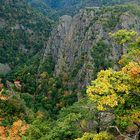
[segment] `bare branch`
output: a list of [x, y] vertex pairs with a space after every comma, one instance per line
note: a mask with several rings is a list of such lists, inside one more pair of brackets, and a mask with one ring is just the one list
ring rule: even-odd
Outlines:
[[134, 138], [134, 140], [136, 140], [138, 135], [140, 134], [140, 129], [136, 134]]
[[128, 139], [129, 140], [136, 140], [137, 137], [140, 132], [140, 131], [136, 134], [134, 138], [131, 138], [127, 136], [122, 134], [117, 126], [110, 126], [107, 128], [107, 132], [109, 128], [115, 128], [119, 134], [123, 137]]

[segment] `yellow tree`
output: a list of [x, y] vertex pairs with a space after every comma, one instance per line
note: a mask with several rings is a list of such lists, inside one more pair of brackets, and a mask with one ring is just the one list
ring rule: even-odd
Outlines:
[[135, 31], [129, 31], [122, 29], [124, 30], [119, 30], [118, 32], [111, 34], [110, 34], [118, 44], [122, 47], [126, 46], [128, 53], [124, 55], [123, 55], [121, 60], [120, 61], [120, 65], [121, 63], [123, 67], [118, 71], [115, 71], [111, 69], [107, 70], [103, 70], [99, 72], [96, 80], [92, 81], [90, 86], [87, 87], [87, 93], [90, 98], [97, 104], [97, 109], [100, 111], [113, 111], [116, 116], [116, 123], [124, 128], [125, 127], [134, 123], [140, 123], [140, 70], [140, 38]]

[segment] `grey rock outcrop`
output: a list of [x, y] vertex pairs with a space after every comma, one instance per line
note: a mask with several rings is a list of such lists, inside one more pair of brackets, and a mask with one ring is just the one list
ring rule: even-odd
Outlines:
[[[73, 18], [69, 16], [65, 16], [61, 17], [58, 27], [53, 31], [51, 36], [48, 41], [46, 46], [44, 56], [42, 60], [47, 61], [48, 54], [51, 54], [54, 62], [55, 63], [54, 74], [57, 77], [61, 76], [62, 78], [66, 73], [69, 78], [69, 86], [75, 85], [81, 89], [87, 85], [92, 80], [94, 76], [93, 74], [95, 70], [95, 64], [94, 57], [91, 52], [94, 46], [98, 47], [97, 44], [102, 41], [107, 46], [111, 46], [110, 52], [107, 52], [103, 59], [104, 59], [108, 62], [111, 61], [115, 64], [113, 65], [114, 69], [118, 69], [118, 63], [117, 63], [120, 58], [125, 52], [120, 46], [115, 45], [112, 41], [109, 36], [109, 32], [114, 32], [119, 29], [123, 28], [136, 30], [139, 31], [140, 23], [140, 17], [130, 12], [128, 8], [121, 10], [121, 6], [115, 9], [115, 7], [111, 8], [88, 8], [79, 12], [79, 14], [75, 15]], [[100, 51], [99, 56], [101, 52]]]

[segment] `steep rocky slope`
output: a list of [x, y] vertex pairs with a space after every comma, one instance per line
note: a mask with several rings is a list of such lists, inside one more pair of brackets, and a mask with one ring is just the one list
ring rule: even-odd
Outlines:
[[127, 6], [120, 6], [104, 8], [86, 8], [85, 10], [81, 10], [76, 16], [72, 17], [66, 15], [61, 17], [58, 27], [54, 30], [46, 45], [44, 56], [41, 64], [47, 61], [47, 60], [51, 55], [54, 65], [55, 63], [54, 70], [54, 74], [56, 77], [60, 77], [65, 79], [70, 89], [74, 86], [78, 87], [79, 90], [88, 85], [90, 80], [96, 77], [97, 71], [110, 67], [114, 67], [114, 69], [118, 69], [118, 60], [120, 59], [121, 55], [125, 53], [125, 49], [122, 48], [113, 44], [111, 39], [108, 34], [122, 28], [135, 30], [139, 32], [140, 22], [140, 12], [139, 7], [131, 5]]

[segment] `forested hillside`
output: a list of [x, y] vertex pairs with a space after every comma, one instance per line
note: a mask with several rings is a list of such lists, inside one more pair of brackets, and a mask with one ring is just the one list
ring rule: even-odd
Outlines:
[[123, 0], [124, 1], [112, 0], [21, 0], [1, 0], [0, 11], [0, 140], [140, 140], [140, 59], [140, 10], [139, 1]]
[[65, 14], [69, 15], [73, 15], [78, 12], [81, 8], [90, 7], [95, 7], [110, 6], [114, 5], [127, 3], [130, 2], [135, 3], [139, 3], [139, 0], [108, 0], [27, 0], [29, 4], [33, 7], [34, 7], [46, 15], [53, 19], [57, 19], [57, 21], [59, 17]]
[[0, 63], [8, 63], [12, 69], [15, 65], [20, 65], [30, 58], [43, 48], [44, 44], [44, 43], [47, 39], [52, 28], [52, 21], [27, 5], [24, 1], [20, 0], [21, 1], [15, 1], [1, 0], [0, 11], [0, 16], [1, 14], [0, 21], [0, 55]]

